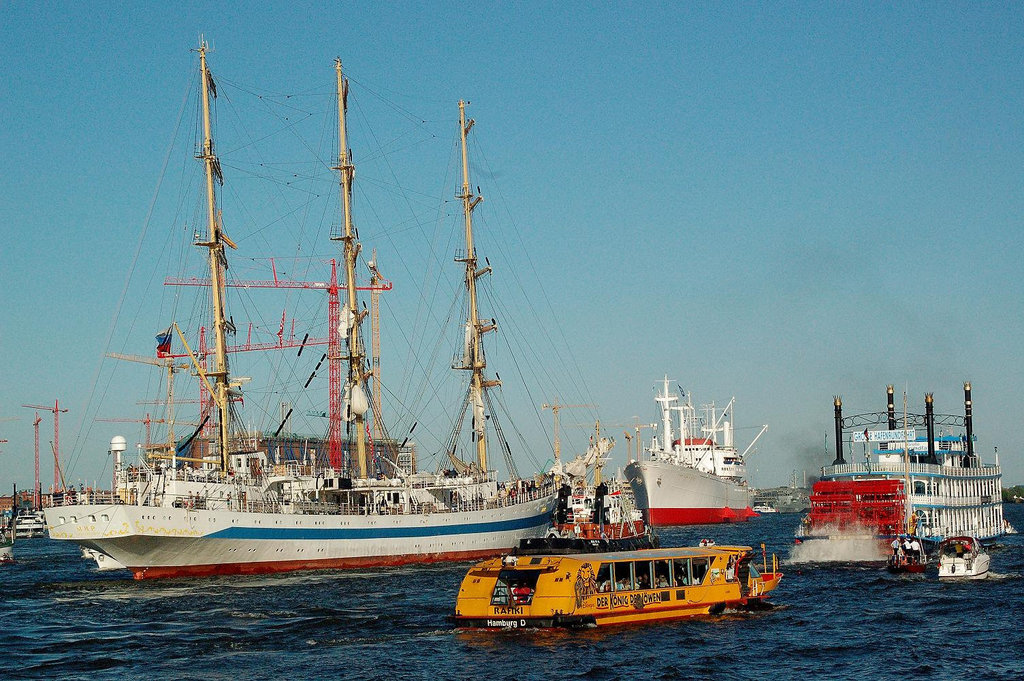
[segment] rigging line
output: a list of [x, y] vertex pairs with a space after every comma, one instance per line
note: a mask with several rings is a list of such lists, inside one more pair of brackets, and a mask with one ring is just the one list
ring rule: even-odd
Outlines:
[[[510, 479], [515, 480], [522, 479], [517, 466], [511, 452], [511, 448], [500, 424], [501, 420], [496, 418], [491, 421], [498, 438], [500, 447], [504, 456]], [[494, 402], [489, 391], [485, 391], [485, 399], [491, 413], [496, 416], [498, 410], [494, 406]], [[506, 406], [499, 399], [498, 404], [508, 423], [513, 423], [511, 416]], [[525, 442], [521, 436], [519, 438], [524, 445], [525, 450]], [[534, 459], [535, 467], [537, 464], [531, 453], [529, 458]], [[516, 432], [514, 426], [512, 431]]]
[[[529, 385], [526, 381], [521, 367], [517, 357], [512, 351], [507, 339], [503, 335], [503, 340], [505, 340], [506, 346], [509, 350], [510, 357], [513, 365], [518, 373], [523, 385], [523, 388], [531, 405], [536, 405], [540, 403], [539, 399], [535, 399], [530, 391]], [[534, 416], [537, 421], [540, 432], [547, 433], [539, 410], [534, 407], [533, 412]]]
[[[253, 137], [234, 104], [233, 100], [228, 93], [223, 97], [235, 119], [237, 128], [241, 135], [249, 141], [241, 146], [227, 151], [224, 155], [230, 157], [231, 154], [251, 147], [260, 165], [266, 167], [266, 160], [261, 152], [258, 143], [283, 131], [290, 132], [310, 153], [315, 160], [314, 166], [327, 166], [314, 150], [310, 149], [305, 139], [295, 133], [294, 129], [301, 121], [290, 122], [285, 126], [278, 114], [264, 104], [268, 112], [278, 120], [283, 125], [283, 129], [258, 139]], [[231, 192], [244, 216], [248, 218], [252, 224], [259, 224], [249, 210], [247, 202], [241, 201], [234, 188], [228, 187]], [[284, 193], [282, 184], [268, 179], [277, 189], [277, 196], [287, 204], [289, 203]], [[297, 251], [301, 246], [301, 238], [296, 247]], [[262, 233], [263, 229], [255, 231], [256, 235]], [[306, 119], [312, 116], [311, 113]], [[269, 242], [264, 243], [269, 246]]]
[[[408, 120], [429, 131], [427, 127], [428, 120], [418, 116], [393, 101], [388, 99], [360, 81], [348, 76], [349, 81], [355, 84], [380, 101], [390, 106], [400, 113], [404, 115]], [[431, 132], [432, 136], [436, 137], [437, 135]]]
[[[410, 354], [411, 362], [407, 359], [407, 364], [412, 363], [415, 368], [422, 368], [420, 383], [415, 389], [416, 400], [412, 404], [414, 409], [419, 410], [423, 402], [430, 396], [440, 400], [438, 387], [431, 379], [436, 371], [440, 371], [442, 354], [441, 349], [447, 339], [443, 331], [450, 327], [454, 312], [460, 302], [457, 297], [452, 297], [449, 308], [447, 317], [443, 324], [442, 332], [435, 336], [435, 342], [433, 347], [427, 354], [428, 361], [424, 363], [410, 341]], [[428, 395], [427, 388], [431, 389]]]
[[[126, 272], [124, 285], [104, 342], [104, 349], [97, 364], [88, 396], [77, 427], [78, 434], [72, 444], [71, 453], [65, 464], [65, 472], [70, 473], [73, 469], [79, 454], [79, 445], [83, 438], [89, 438], [94, 421], [94, 417], [87, 419], [98, 385], [103, 364], [112, 342], [117, 322], [126, 298], [130, 283], [135, 271], [154, 211], [158, 195], [167, 169], [188, 101], [188, 96], [194, 81], [190, 77], [175, 126], [160, 172], [137, 242], [132, 261]], [[112, 372], [101, 394], [101, 398], [105, 397], [112, 381]], [[85, 429], [85, 433], [81, 432], [85, 423], [89, 424]], [[94, 414], [98, 414], [99, 406], [94, 409]]]
[[[530, 250], [526, 246], [522, 239], [522, 233], [497, 182], [494, 182], [494, 189], [513, 227], [512, 231], [515, 235], [521, 246], [527, 262], [536, 279], [537, 285], [541, 291], [542, 297], [547, 304], [549, 315], [563, 342], [563, 347], [571, 347], [565, 335], [565, 330], [561, 325], [550, 302], [551, 298], [544, 289], [543, 281], [530, 254]], [[582, 394], [593, 396], [587, 384], [575, 353], [569, 353], [572, 364], [576, 370], [579, 380], [584, 389]], [[478, 143], [479, 153], [492, 177], [494, 177], [494, 172], [491, 167], [484, 146]], [[547, 325], [541, 325], [542, 333], [550, 339], [547, 332]], [[512, 275], [518, 279], [518, 271]], [[555, 347], [552, 340], [551, 347]]]
[[[321, 85], [311, 86], [309, 90], [294, 93], [280, 92], [266, 89], [258, 85], [252, 85], [246, 84], [220, 76], [217, 83], [225, 85], [255, 97], [262, 99], [268, 99], [272, 100], [310, 97], [321, 98], [328, 94], [334, 95], [334, 93], [321, 90]], [[274, 102], [279, 106], [286, 107], [287, 105], [283, 102]]]
[[[443, 235], [447, 233], [447, 250], [450, 252], [455, 230], [444, 229], [446, 213], [445, 208], [447, 200], [442, 198], [437, 205], [432, 236], [428, 238], [424, 232], [423, 236], [428, 246], [426, 263], [422, 275], [422, 284], [418, 287], [419, 296], [413, 328], [422, 330], [423, 337], [426, 338], [426, 324], [423, 320], [431, 321], [433, 317], [434, 301], [439, 294], [442, 277], [448, 278], [438, 256], [438, 247]], [[448, 161], [441, 185], [441, 195], [448, 188], [454, 177], [456, 139], [451, 135]], [[435, 267], [439, 273], [432, 287], [428, 285]], [[444, 333], [443, 328], [438, 333]]]

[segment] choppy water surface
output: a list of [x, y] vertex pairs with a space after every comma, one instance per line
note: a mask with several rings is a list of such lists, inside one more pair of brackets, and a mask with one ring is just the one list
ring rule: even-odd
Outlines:
[[[1024, 575], [1024, 535], [1006, 536], [992, 552], [994, 579], [969, 583], [938, 583], [933, 572], [923, 577], [892, 577], [877, 565], [786, 564], [798, 515], [768, 515], [743, 525], [682, 528], [662, 532], [663, 545], [691, 545], [707, 536], [721, 543], [761, 544], [783, 556], [786, 576], [773, 598], [777, 607], [769, 612], [621, 628], [575, 631], [460, 632], [445, 622], [467, 564], [259, 576], [134, 582], [126, 572], [99, 573], [68, 543], [31, 539], [17, 544], [18, 565], [0, 568], [0, 620], [4, 629], [0, 678], [179, 679], [519, 679], [631, 679], [940, 678], [1024, 679], [1024, 626], [1020, 625]], [[1024, 506], [1006, 506], [1007, 519], [1024, 531]]]

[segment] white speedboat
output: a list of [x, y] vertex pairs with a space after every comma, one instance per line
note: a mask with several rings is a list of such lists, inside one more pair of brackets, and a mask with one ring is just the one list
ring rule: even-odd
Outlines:
[[982, 579], [988, 576], [990, 561], [990, 557], [977, 538], [966, 536], [957, 536], [943, 541], [939, 546], [939, 578], [974, 579]]

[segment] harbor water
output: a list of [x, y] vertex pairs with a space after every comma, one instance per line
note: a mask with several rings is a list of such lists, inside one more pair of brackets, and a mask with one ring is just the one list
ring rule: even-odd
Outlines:
[[[782, 558], [785, 577], [773, 597], [773, 610], [631, 627], [569, 631], [470, 632], [455, 630], [447, 621], [467, 563], [245, 577], [133, 581], [126, 571], [97, 572], [74, 545], [42, 538], [16, 543], [17, 564], [0, 568], [0, 619], [4, 629], [1, 679], [489, 679], [618, 679], [953, 678], [1024, 679], [1024, 629], [1019, 622], [1024, 582], [1024, 535], [1006, 535], [992, 549], [992, 578], [976, 582], [939, 583], [933, 569], [922, 576], [891, 576], [877, 563], [844, 565], [788, 562], [799, 515], [771, 513], [744, 524], [679, 528], [660, 532], [663, 545], [693, 545], [701, 539], [758, 546], [763, 541]], [[1006, 505], [1005, 516], [1016, 528], [1024, 529], [1024, 505]]]

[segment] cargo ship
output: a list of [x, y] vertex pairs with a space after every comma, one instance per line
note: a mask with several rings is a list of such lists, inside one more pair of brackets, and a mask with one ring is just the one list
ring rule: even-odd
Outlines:
[[[910, 534], [932, 545], [952, 536], [969, 535], [987, 542], [1005, 533], [1002, 505], [1001, 472], [997, 454], [994, 463], [983, 463], [976, 450], [971, 383], [964, 383], [964, 416], [935, 414], [933, 393], [925, 395], [925, 414], [903, 414], [902, 423], [898, 423], [892, 386], [887, 386], [887, 411], [843, 417], [841, 397], [834, 400], [836, 457], [832, 464], [823, 468], [820, 480], [813, 485], [810, 500], [811, 507], [797, 534], [798, 539], [874, 538], [885, 544], [898, 535]], [[864, 463], [848, 462], [846, 447], [852, 448], [861, 444], [864, 454]]]
[[[642, 510], [648, 523], [653, 526], [664, 526], [745, 521], [758, 515], [751, 508], [752, 492], [745, 479], [746, 471], [744, 457], [768, 428], [766, 424], [741, 454], [735, 445], [733, 423], [729, 420], [735, 397], [721, 411], [712, 403], [695, 408], [688, 394], [685, 404], [676, 406], [680, 396], [670, 392], [667, 376], [661, 391], [655, 399], [661, 411], [660, 436], [654, 436], [648, 449], [625, 468], [624, 472], [634, 494], [638, 508]], [[673, 428], [673, 412], [678, 412], [677, 428]]]

